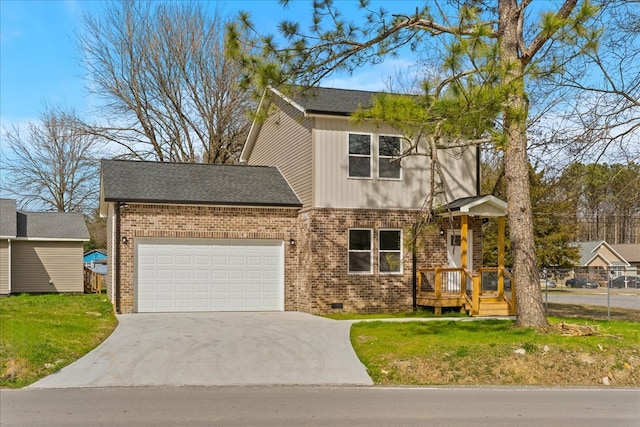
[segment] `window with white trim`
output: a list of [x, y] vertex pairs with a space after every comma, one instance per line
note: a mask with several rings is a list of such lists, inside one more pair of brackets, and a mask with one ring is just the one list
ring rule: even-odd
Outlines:
[[372, 273], [372, 229], [350, 229], [348, 232], [348, 273]]
[[371, 139], [371, 135], [365, 134], [354, 134], [350, 133], [348, 143], [349, 156], [348, 177], [364, 178], [371, 178], [371, 162], [372, 158]]
[[401, 138], [397, 136], [392, 136], [380, 135], [378, 139], [378, 177], [385, 179], [401, 179], [401, 169], [400, 158], [402, 151], [402, 147]]
[[402, 231], [394, 229], [383, 229], [379, 231], [379, 269], [380, 273], [402, 273]]

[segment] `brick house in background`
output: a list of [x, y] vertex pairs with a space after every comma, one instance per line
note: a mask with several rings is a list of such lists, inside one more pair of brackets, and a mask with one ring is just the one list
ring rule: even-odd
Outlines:
[[338, 311], [367, 312], [409, 310], [412, 305], [412, 289], [415, 281], [413, 259], [419, 267], [460, 264], [460, 215], [471, 213], [467, 267], [480, 266], [482, 239], [480, 209], [504, 215], [505, 203], [489, 196], [479, 196], [479, 151], [474, 148], [441, 151], [440, 157], [445, 175], [442, 217], [435, 224], [421, 230], [420, 242], [414, 254], [409, 242], [429, 191], [429, 159], [422, 156], [406, 157], [401, 162], [392, 160], [403, 150], [403, 137], [391, 127], [350, 121], [350, 116], [360, 107], [370, 105], [374, 92], [319, 88], [291, 98], [272, 88], [265, 93], [241, 156], [241, 165], [173, 164], [125, 161], [103, 161], [101, 177], [101, 212], [108, 217], [108, 292], [119, 312], [174, 311], [291, 310], [319, 313]]

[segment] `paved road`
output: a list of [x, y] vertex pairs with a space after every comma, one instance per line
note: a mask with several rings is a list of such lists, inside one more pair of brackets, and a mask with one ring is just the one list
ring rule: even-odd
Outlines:
[[[606, 289], [567, 289], [569, 290], [555, 291], [548, 291], [548, 301], [552, 303], [580, 304], [605, 306], [624, 308], [640, 310], [640, 290], [636, 289], [622, 290], [617, 289], [611, 291], [608, 302]], [[545, 292], [543, 288], [543, 300], [545, 300]]]
[[0, 390], [0, 425], [5, 426], [154, 426], [207, 426], [211, 425], [234, 426], [404, 426], [475, 427], [492, 426], [544, 427], [565, 426], [594, 427], [610, 426], [623, 427], [640, 426], [640, 389], [476, 388], [296, 387], [128, 387], [112, 388], [48, 390], [40, 389]]
[[188, 313], [118, 315], [119, 324], [113, 334], [99, 346], [81, 359], [30, 386], [34, 388], [58, 388], [132, 386], [172, 386], [255, 385], [369, 385], [373, 382], [352, 348], [349, 336], [350, 324], [297, 312], [258, 312], [254, 313]]

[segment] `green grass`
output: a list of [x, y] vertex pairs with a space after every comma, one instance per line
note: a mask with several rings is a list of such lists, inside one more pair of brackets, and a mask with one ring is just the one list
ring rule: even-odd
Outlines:
[[[531, 329], [516, 329], [510, 320], [483, 320], [470, 322], [448, 321], [413, 322], [366, 322], [353, 324], [350, 337], [356, 351], [375, 383], [392, 385], [411, 384], [503, 385], [600, 385], [604, 377], [609, 377], [611, 384], [623, 386], [640, 386], [640, 324], [630, 321], [604, 321], [549, 318], [551, 323], [565, 322], [576, 324], [587, 324], [600, 330], [598, 335], [592, 336], [566, 336], [556, 333], [541, 333]], [[524, 349], [524, 355], [514, 353], [519, 349]]]
[[46, 295], [20, 295], [0, 299], [0, 387], [24, 387], [58, 370], [76, 360], [95, 347], [111, 334], [117, 323], [111, 304], [104, 295], [65, 295], [50, 294]]

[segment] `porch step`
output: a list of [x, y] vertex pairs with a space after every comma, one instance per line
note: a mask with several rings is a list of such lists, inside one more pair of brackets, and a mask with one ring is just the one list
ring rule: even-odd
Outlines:
[[507, 302], [498, 300], [492, 300], [481, 300], [479, 306], [478, 314], [475, 316], [509, 316], [509, 306]]

